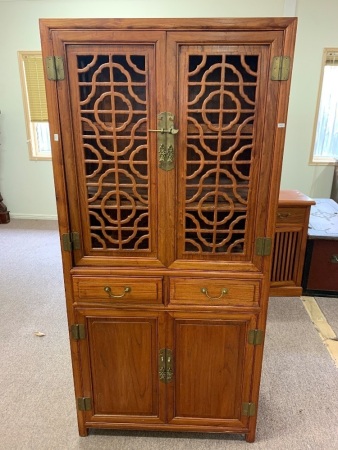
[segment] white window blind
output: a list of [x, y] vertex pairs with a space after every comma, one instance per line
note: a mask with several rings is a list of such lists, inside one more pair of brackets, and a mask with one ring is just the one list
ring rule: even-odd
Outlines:
[[46, 96], [44, 80], [43, 63], [41, 55], [25, 55], [23, 58], [26, 82], [28, 100], [29, 104], [30, 118], [32, 122], [41, 122], [48, 121], [48, 117], [46, 100]]
[[37, 51], [18, 51], [23, 96], [23, 100], [26, 124], [27, 136], [27, 140], [29, 151], [30, 159], [51, 159], [51, 150], [47, 106], [43, 66], [43, 61], [41, 52]]

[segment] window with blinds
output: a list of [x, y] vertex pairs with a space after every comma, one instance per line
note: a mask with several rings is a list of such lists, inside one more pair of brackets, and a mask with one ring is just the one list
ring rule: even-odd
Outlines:
[[335, 164], [338, 160], [338, 48], [332, 49], [324, 49], [320, 87], [319, 91], [319, 95], [314, 133], [312, 155], [312, 163], [325, 164]]
[[41, 52], [31, 52], [20, 51], [18, 53], [24, 106], [26, 123], [27, 137], [30, 159], [51, 159], [51, 151], [46, 96], [44, 80], [43, 63]]

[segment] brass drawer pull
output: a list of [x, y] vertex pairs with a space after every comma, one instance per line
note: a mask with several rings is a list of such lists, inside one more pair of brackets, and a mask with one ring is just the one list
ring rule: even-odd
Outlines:
[[290, 213], [278, 213], [277, 216], [279, 218], [284, 219], [290, 216], [292, 214]]
[[127, 292], [128, 293], [131, 292], [131, 287], [125, 287], [124, 290], [123, 294], [119, 295], [113, 294], [110, 287], [109, 286], [105, 286], [104, 289], [104, 291], [108, 294], [110, 298], [121, 298], [125, 296]]
[[333, 263], [337, 264], [338, 262], [338, 254], [333, 254], [331, 257], [331, 263]]
[[201, 288], [201, 292], [207, 296], [210, 300], [217, 300], [221, 298], [224, 295], [228, 293], [228, 289], [224, 288], [222, 288], [221, 293], [219, 297], [211, 297], [208, 293], [208, 292], [207, 288], [203, 288], [205, 287]]

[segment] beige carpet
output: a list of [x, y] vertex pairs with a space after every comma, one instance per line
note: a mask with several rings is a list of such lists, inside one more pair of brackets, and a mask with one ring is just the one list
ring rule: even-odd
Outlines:
[[[8, 224], [0, 226], [0, 306], [1, 310], [0, 335], [1, 366], [0, 377], [1, 394], [0, 399], [0, 450], [61, 450], [84, 449], [149, 450], [213, 450], [254, 449], [277, 450], [338, 450], [338, 371], [309, 318], [300, 299], [284, 298], [272, 298], [270, 302], [258, 421], [257, 438], [254, 444], [247, 444], [241, 436], [134, 432], [92, 431], [87, 438], [78, 437], [73, 388], [57, 227], [55, 222], [14, 220]], [[321, 307], [329, 302], [328, 311], [337, 311], [335, 299], [320, 299]], [[34, 336], [35, 331], [46, 333], [44, 337]]]

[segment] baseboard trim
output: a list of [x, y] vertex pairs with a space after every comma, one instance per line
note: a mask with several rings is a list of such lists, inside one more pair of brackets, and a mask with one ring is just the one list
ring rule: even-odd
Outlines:
[[18, 219], [37, 220], [57, 220], [57, 215], [51, 215], [25, 214], [16, 214], [11, 212], [9, 216], [13, 219]]

